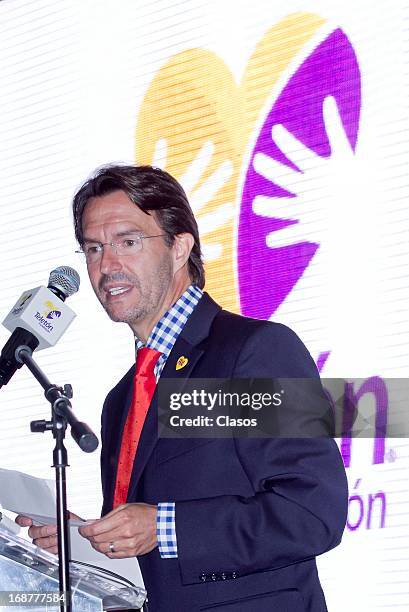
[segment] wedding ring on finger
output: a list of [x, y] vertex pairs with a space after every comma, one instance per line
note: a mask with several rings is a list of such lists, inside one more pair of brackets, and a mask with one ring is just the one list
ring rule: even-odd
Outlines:
[[111, 553], [115, 553], [115, 551], [114, 542], [110, 542], [109, 545], [109, 550]]

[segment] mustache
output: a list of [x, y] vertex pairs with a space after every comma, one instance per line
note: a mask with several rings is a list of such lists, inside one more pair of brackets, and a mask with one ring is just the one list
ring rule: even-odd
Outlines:
[[98, 286], [99, 291], [105, 290], [106, 286], [114, 282], [125, 282], [132, 285], [139, 286], [139, 282], [136, 277], [132, 277], [122, 272], [112, 274], [108, 275], [100, 279]]

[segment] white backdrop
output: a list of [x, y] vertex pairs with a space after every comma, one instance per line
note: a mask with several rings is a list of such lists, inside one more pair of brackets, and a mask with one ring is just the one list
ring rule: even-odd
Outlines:
[[[111, 323], [94, 299], [83, 265], [76, 259], [69, 202], [76, 188], [97, 165], [113, 162], [155, 161], [184, 179], [199, 219], [206, 255], [210, 290], [226, 307], [248, 313], [252, 305], [245, 302], [246, 281], [261, 309], [256, 314], [287, 323], [297, 331], [317, 360], [321, 354], [323, 376], [408, 376], [409, 323], [407, 318], [409, 245], [407, 237], [409, 181], [409, 1], [329, 0], [235, 2], [188, 0], [183, 2], [126, 0], [116, 1], [4, 0], [0, 3], [0, 274], [0, 317], [5, 316], [22, 291], [47, 282], [49, 271], [60, 264], [72, 265], [81, 273], [81, 291], [69, 300], [78, 317], [57, 347], [38, 354], [38, 361], [54, 383], [73, 383], [75, 412], [98, 433], [100, 409], [106, 393], [133, 360], [133, 339], [125, 325]], [[320, 246], [301, 276], [269, 311], [266, 286], [283, 281], [277, 274], [250, 281], [240, 267], [247, 173], [263, 122], [301, 66], [339, 28], [358, 66], [360, 79], [350, 90], [351, 105], [359, 98], [359, 126], [348, 144], [338, 113], [346, 130], [351, 110], [325, 102], [320, 120], [331, 147], [325, 155], [307, 147], [309, 121], [304, 142], [276, 129], [273, 139], [302, 173], [270, 163], [260, 172], [292, 194], [292, 200], [270, 198], [252, 211], [263, 217], [293, 218], [299, 222], [294, 231], [272, 231], [260, 245], [255, 232], [247, 239], [259, 261], [281, 247], [306, 241]], [[372, 465], [372, 441], [353, 442], [351, 465], [347, 469], [351, 492], [349, 527], [341, 546], [319, 560], [319, 566], [330, 612], [409, 609], [408, 444], [404, 439], [387, 440], [382, 462]], [[29, 433], [29, 420], [49, 416], [41, 390], [23, 369], [1, 393], [0, 466], [51, 478], [51, 436]], [[163, 99], [163, 66], [178, 54], [185, 60], [192, 49], [207, 52], [193, 78], [214, 97], [203, 112], [213, 119], [221, 139], [202, 125], [195, 150], [171, 139], [180, 94], [184, 123], [191, 104], [189, 94], [169, 88], [169, 99]], [[84, 455], [69, 438], [69, 506], [76, 512], [90, 518], [99, 515], [101, 501], [98, 455]], [[368, 524], [369, 497], [383, 492], [385, 503], [384, 521], [376, 507]], [[351, 65], [334, 63], [331, 74], [348, 76]], [[173, 161], [181, 146], [188, 159], [185, 168]], [[259, 73], [248, 59], [259, 49]], [[195, 189], [192, 175], [207, 164]], [[2, 328], [0, 341], [3, 345], [9, 334]]]

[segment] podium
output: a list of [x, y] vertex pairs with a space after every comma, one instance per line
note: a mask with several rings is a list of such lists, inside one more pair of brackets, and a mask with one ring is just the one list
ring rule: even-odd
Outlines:
[[[60, 612], [60, 599], [58, 571], [58, 558], [10, 532], [0, 525], [0, 602], [1, 610], [32, 612]], [[145, 610], [146, 593], [145, 589], [138, 587], [121, 577], [100, 568], [73, 561], [70, 566], [72, 612], [97, 612], [115, 610]]]

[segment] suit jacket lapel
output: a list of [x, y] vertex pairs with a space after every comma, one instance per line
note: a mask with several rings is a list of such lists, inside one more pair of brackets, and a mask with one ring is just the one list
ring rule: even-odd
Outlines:
[[[194, 310], [177, 340], [165, 364], [161, 377], [175, 379], [176, 386], [180, 383], [179, 389], [175, 388], [175, 391], [183, 389], [183, 385], [194, 369], [195, 365], [203, 354], [203, 349], [196, 346], [208, 336], [213, 319], [221, 308], [205, 293]], [[134, 500], [138, 482], [158, 440], [158, 388], [156, 388], [144, 425], [139, 443], [128, 493], [128, 500]], [[176, 370], [176, 365], [180, 357], [184, 357], [187, 361], [185, 366]], [[186, 438], [181, 442], [186, 444]], [[191, 440], [196, 443], [201, 440]]]
[[[135, 499], [138, 482], [149, 459], [158, 441], [158, 399], [159, 395], [157, 386], [147, 415], [141, 435], [134, 464], [130, 486], [128, 492], [128, 500]], [[188, 361], [184, 368], [176, 370], [176, 363], [180, 355], [173, 350], [169, 356], [163, 371], [161, 377], [174, 379], [176, 386], [175, 391], [181, 390], [187, 378], [198, 360], [202, 356], [203, 351], [191, 345], [180, 337], [180, 349]]]
[[102, 475], [105, 480], [104, 493], [104, 512], [112, 508], [114, 491], [119, 454], [122, 439], [122, 435], [130, 405], [132, 400], [133, 382], [135, 370], [135, 364], [127, 373], [122, 380], [113, 394], [107, 407], [106, 423], [104, 437], [104, 446], [105, 466]]

